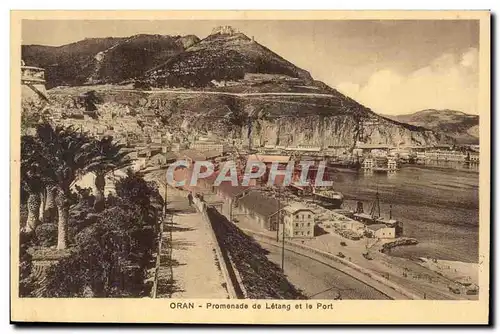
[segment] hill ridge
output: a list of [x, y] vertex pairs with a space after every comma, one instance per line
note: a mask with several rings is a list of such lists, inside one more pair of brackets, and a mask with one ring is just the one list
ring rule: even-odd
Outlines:
[[467, 144], [474, 144], [479, 142], [479, 115], [468, 114], [462, 111], [450, 109], [424, 109], [410, 114], [396, 115], [385, 115], [383, 116], [393, 120], [424, 127], [425, 128], [436, 132], [445, 134], [457, 140], [458, 143]]
[[[432, 145], [450, 138], [422, 127], [381, 116], [349, 97], [321, 82], [313, 79], [308, 71], [296, 66], [283, 57], [240, 32], [220, 33], [228, 30], [222, 29], [201, 40], [193, 35], [178, 36], [142, 34], [121, 38], [88, 39], [63, 46], [55, 51], [51, 48], [23, 46], [23, 58], [27, 64], [46, 68], [49, 88], [62, 85], [77, 86], [77, 91], [98, 89], [96, 85], [107, 84], [124, 84], [138, 81], [145, 90], [151, 90], [151, 94], [138, 90], [116, 92], [108, 87], [102, 93], [108, 102], [135, 106], [137, 115], [151, 121], [150, 114], [161, 119], [164, 124], [171, 122], [179, 126], [187, 124], [194, 130], [218, 132], [223, 137], [230, 133], [244, 141], [249, 132], [245, 127], [251, 123], [253, 143], [270, 143], [319, 145], [325, 141], [334, 146], [352, 146], [359, 142], [379, 144], [391, 144], [400, 143]], [[74, 88], [56, 90], [55, 95], [73, 94]], [[187, 89], [192, 91], [188, 97], [185, 93]]]

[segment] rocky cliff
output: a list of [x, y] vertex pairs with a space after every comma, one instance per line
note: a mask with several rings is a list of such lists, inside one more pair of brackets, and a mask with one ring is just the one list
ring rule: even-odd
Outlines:
[[[250, 137], [254, 145], [307, 145], [327, 147], [332, 146], [354, 146], [356, 142], [376, 144], [389, 144], [430, 145], [451, 140], [447, 137], [426, 129], [397, 122], [378, 115], [352, 100], [346, 99], [339, 104], [338, 95], [326, 96], [257, 95], [243, 96], [227, 93], [218, 94], [198, 92], [185, 92], [179, 91], [148, 93], [136, 91], [112, 90], [107, 89], [97, 91], [104, 104], [112, 104], [115, 109], [101, 108], [102, 112], [111, 112], [116, 115], [132, 114], [136, 119], [149, 124], [155, 123], [169, 130], [182, 129], [187, 132], [212, 133], [223, 139], [233, 138], [247, 144]], [[55, 105], [73, 108], [79, 108], [72, 102], [72, 96], [76, 100], [85, 88], [79, 89], [58, 89], [50, 92]], [[119, 116], [116, 117], [115, 123], [119, 124]]]
[[[23, 46], [23, 57], [27, 64], [46, 68], [48, 88], [58, 85], [78, 86], [53, 89], [49, 94], [58, 101], [53, 106], [68, 109], [77, 108], [77, 102], [60, 101], [75, 98], [84, 91], [95, 89], [105, 103], [119, 109], [114, 118], [125, 110], [143, 124], [157, 127], [153, 131], [181, 129], [186, 132], [211, 132], [222, 138], [232, 138], [247, 142], [251, 140], [254, 145], [273, 145], [352, 146], [359, 142], [378, 144], [431, 145], [452, 139], [440, 133], [377, 115], [368, 108], [321, 82], [315, 81], [307, 71], [298, 67], [246, 35], [224, 25], [214, 30], [212, 34], [201, 40], [194, 36], [139, 35], [123, 38], [89, 39], [59, 47]], [[133, 80], [135, 84], [128, 87], [118, 86]], [[115, 84], [97, 88], [95, 84]]]
[[[328, 116], [324, 117], [312, 116], [299, 119], [284, 118], [278, 121], [272, 120], [253, 120], [251, 127], [255, 129], [252, 138], [253, 143], [264, 145], [268, 144], [273, 145], [295, 146], [300, 145], [310, 145], [322, 147], [335, 146], [354, 146], [357, 141], [370, 144], [409, 145], [433, 145], [447, 140], [429, 130], [414, 131], [385, 120], [379, 120], [377, 124], [365, 124], [348, 115], [341, 116]], [[240, 133], [243, 138], [248, 131], [248, 126]]]

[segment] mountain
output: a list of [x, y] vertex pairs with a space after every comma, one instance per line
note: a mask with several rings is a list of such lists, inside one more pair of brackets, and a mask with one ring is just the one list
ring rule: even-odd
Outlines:
[[230, 28], [224, 30], [220, 28], [204, 39], [177, 55], [169, 59], [163, 64], [148, 71], [147, 77], [158, 85], [200, 87], [206, 86], [213, 80], [236, 81], [244, 79], [246, 73], [255, 73], [286, 76], [283, 78], [294, 78], [302, 80], [308, 85], [314, 81], [308, 72], [299, 68], [249, 37]]
[[[232, 139], [244, 145], [248, 144], [250, 138], [254, 147], [266, 145], [295, 146], [302, 145], [351, 148], [359, 142], [371, 144], [408, 145], [433, 145], [446, 142], [451, 142], [451, 138], [424, 128], [394, 121], [380, 116], [353, 100], [339, 93], [318, 95], [287, 93], [283, 95], [279, 93], [252, 93], [248, 94], [194, 90], [141, 91], [99, 86], [92, 87], [103, 104], [98, 107], [102, 117], [112, 120], [113, 127], [120, 132], [121, 124], [127, 124], [129, 116], [117, 116], [113, 119], [114, 115], [131, 115], [139, 121], [150, 126], [156, 124], [160, 129], [152, 127], [149, 131], [153, 133], [160, 133], [164, 131], [198, 134], [204, 136], [210, 133], [221, 139]], [[69, 112], [83, 92], [88, 91], [90, 87], [64, 87], [48, 91], [53, 106], [60, 106]], [[76, 112], [84, 113], [82, 107], [77, 107]]]
[[27, 65], [45, 68], [48, 88], [63, 85], [75, 86], [77, 85], [107, 83], [117, 83], [140, 76], [149, 69], [163, 63], [170, 58], [182, 52], [200, 40], [194, 35], [182, 36], [151, 35], [140, 34], [126, 38], [92, 38], [57, 47], [34, 45], [22, 45], [22, 57]]
[[[89, 39], [59, 47], [23, 46], [23, 58], [27, 64], [46, 68], [48, 87], [67, 85], [72, 87], [53, 88], [47, 91], [55, 107], [77, 108], [77, 95], [93, 88], [114, 114], [134, 114], [139, 121], [161, 124], [166, 128], [203, 133], [212, 132], [222, 138], [230, 137], [243, 142], [252, 141], [252, 145], [299, 145], [353, 147], [356, 143], [426, 145], [453, 141], [450, 137], [424, 128], [377, 115], [373, 111], [325, 84], [312, 78], [310, 74], [249, 37], [229, 27], [218, 27], [207, 37], [201, 40], [194, 36], [138, 35], [126, 38]], [[148, 92], [138, 90], [132, 91], [122, 84], [134, 80], [154, 89]], [[116, 84], [104, 86], [95, 84]]]
[[412, 114], [392, 116], [385, 116], [394, 120], [418, 126], [421, 126], [454, 138], [460, 143], [467, 144], [479, 143], [479, 116], [467, 114], [460, 111], [446, 109], [442, 110], [431, 109], [427, 109], [416, 112]]

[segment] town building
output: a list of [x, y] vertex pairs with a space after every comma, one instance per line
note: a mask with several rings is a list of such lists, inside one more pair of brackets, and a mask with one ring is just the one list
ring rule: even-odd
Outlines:
[[190, 149], [194, 149], [201, 152], [216, 152], [220, 155], [222, 155], [226, 152], [224, 144], [212, 141], [196, 141], [190, 144]]
[[375, 166], [374, 160], [370, 158], [367, 158], [363, 160], [362, 167], [365, 170], [372, 170]]
[[367, 228], [372, 234], [373, 237], [379, 239], [392, 239], [396, 237], [396, 232], [394, 227], [389, 227], [384, 224], [375, 224], [371, 225], [368, 225]]
[[388, 151], [384, 149], [373, 149], [369, 151], [370, 156], [376, 158], [384, 158], [388, 156]]
[[[247, 159], [247, 165], [252, 162], [260, 162], [266, 164], [266, 171], [260, 178], [256, 179], [256, 184], [264, 184], [268, 182], [272, 165], [274, 164], [278, 164], [278, 170], [282, 171], [286, 170], [287, 165], [291, 160], [291, 156], [287, 155], [270, 155], [254, 154], [250, 154]], [[278, 185], [283, 184], [284, 179], [284, 175], [277, 174], [275, 178], [274, 185]]]
[[280, 219], [278, 213], [283, 206], [282, 206], [278, 200], [267, 196], [257, 191], [250, 191], [243, 196], [235, 204], [235, 211], [237, 215], [242, 215], [262, 228], [272, 231], [276, 231], [278, 228], [278, 219]]
[[[310, 238], [314, 237], [315, 214], [312, 210], [307, 207], [303, 205], [298, 203], [294, 203], [283, 208], [282, 212], [285, 232], [285, 238]], [[282, 235], [282, 229], [280, 234], [278, 235]]]
[[306, 152], [321, 152], [321, 148], [320, 146], [308, 145], [300, 145], [296, 146], [289, 146], [285, 147], [285, 151], [289, 151]]
[[171, 144], [171, 151], [178, 152], [179, 152], [188, 148], [188, 145], [183, 143], [175, 142]]
[[468, 161], [474, 163], [479, 163], [479, 152], [469, 152], [467, 156]]
[[417, 151], [415, 152], [416, 156], [416, 159], [420, 161], [422, 161], [426, 160], [427, 156], [426, 157], [426, 152], [424, 151]]
[[44, 100], [49, 101], [46, 94], [45, 79], [45, 69], [31, 66], [25, 66], [25, 62], [21, 60], [21, 95], [23, 99], [31, 99], [31, 98]]
[[403, 159], [409, 159], [411, 155], [412, 151], [408, 148], [403, 148], [399, 147], [395, 149], [391, 149], [389, 153], [390, 156]]
[[390, 228], [394, 228], [395, 230], [395, 237], [401, 237], [403, 234], [403, 223], [397, 220], [393, 219], [389, 219], [382, 217], [380, 217], [375, 220], [376, 223], [383, 224]]
[[219, 186], [215, 187], [215, 192], [222, 202], [223, 201], [221, 214], [223, 214], [230, 222], [233, 218], [233, 214], [236, 208], [238, 208], [238, 201], [245, 196], [250, 192], [250, 188], [243, 186], [233, 186], [229, 181], [223, 181]]
[[365, 228], [365, 224], [359, 221], [353, 220], [355, 219], [351, 219], [346, 216], [342, 214], [332, 213], [331, 216], [332, 216], [331, 221], [332, 225], [336, 228], [340, 230], [349, 230], [354, 232], [358, 232], [358, 234], [362, 234], [362, 232]]
[[467, 156], [463, 152], [452, 150], [444, 150], [438, 149], [436, 150], [426, 151], [426, 159], [432, 160], [443, 161], [465, 161]]
[[212, 151], [202, 152], [195, 149], [189, 149], [179, 152], [179, 157], [186, 160], [191, 164], [196, 162], [199, 161], [204, 161], [211, 160], [216, 157], [220, 156], [219, 152], [215, 151]]
[[396, 159], [392, 158], [389, 158], [387, 162], [387, 167], [389, 171], [393, 171], [397, 170], [397, 163]]
[[472, 144], [474, 145], [469, 145], [469, 148], [474, 151], [479, 153], [480, 149], [480, 146], [476, 144]]
[[214, 28], [213, 29], [211, 35], [217, 34], [226, 35], [232, 35], [238, 33], [238, 30], [228, 25], [224, 25], [226, 26], [218, 26]]
[[174, 152], [169, 152], [163, 153], [163, 151], [155, 154], [151, 156], [150, 155], [147, 165], [150, 166], [165, 167], [169, 164], [175, 162], [178, 158], [178, 154]]
[[387, 154], [389, 151], [391, 147], [389, 145], [385, 144], [374, 144], [362, 143], [358, 142], [356, 145], [355, 149], [359, 149], [360, 150], [365, 154], [370, 154], [374, 155], [381, 154]]

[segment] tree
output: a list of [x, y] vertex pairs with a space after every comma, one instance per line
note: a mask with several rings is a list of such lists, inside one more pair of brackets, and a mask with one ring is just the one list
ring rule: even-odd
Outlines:
[[105, 176], [112, 171], [126, 167], [130, 165], [131, 160], [127, 158], [127, 152], [123, 150], [124, 145], [115, 143], [112, 136], [105, 136], [103, 139], [93, 141], [90, 150], [93, 150], [92, 155], [96, 157], [94, 162], [87, 167], [87, 171], [93, 172], [95, 175], [95, 182], [96, 190], [94, 207], [96, 211], [102, 211], [104, 208], [104, 200]]
[[71, 187], [78, 177], [85, 173], [86, 167], [94, 163], [95, 157], [93, 150], [89, 150], [91, 143], [91, 138], [84, 133], [77, 132], [71, 127], [65, 127], [57, 126], [55, 128], [48, 124], [40, 124], [37, 128], [37, 137], [42, 148], [42, 154], [49, 165], [43, 170], [43, 174], [53, 181], [55, 200], [58, 216], [58, 236], [57, 249], [65, 249], [67, 246], [67, 228], [68, 222], [71, 191]]
[[44, 120], [47, 113], [51, 113], [46, 108], [47, 104], [45, 100], [34, 98], [36, 99], [23, 99], [21, 107], [21, 135], [29, 134], [30, 130], [34, 129], [39, 122]]
[[145, 296], [150, 292], [144, 284], [148, 269], [153, 266], [153, 253], [158, 242], [154, 229], [156, 222], [156, 216], [153, 211], [157, 210], [152, 203], [158, 195], [156, 189], [149, 183], [142, 179], [141, 175], [130, 172], [127, 177], [117, 183], [117, 196], [109, 196], [104, 210], [97, 215], [97, 221], [81, 229], [75, 237], [75, 251], [68, 257], [63, 259], [55, 266], [49, 270], [47, 281], [48, 285], [45, 293], [51, 297], [80, 297], [84, 296], [101, 297]]
[[19, 242], [20, 247], [19, 250], [19, 271], [19, 297], [27, 297], [31, 295], [33, 289], [32, 270], [33, 272], [32, 260], [32, 256], [29, 254], [28, 249], [32, 242], [33, 234], [21, 232]]
[[32, 136], [26, 135], [21, 137], [21, 189], [27, 193], [27, 203], [28, 215], [25, 227], [24, 228], [24, 232], [29, 233], [33, 232], [36, 227], [39, 223], [39, 213], [41, 201], [40, 195], [43, 185], [43, 170], [47, 165], [47, 161], [41, 154], [42, 148], [37, 140]]
[[116, 192], [118, 197], [136, 205], [141, 209], [141, 215], [144, 217], [149, 217], [149, 221], [155, 223], [157, 219], [156, 215], [159, 209], [161, 209], [163, 205], [163, 200], [158, 191], [157, 185], [153, 182], [148, 182], [143, 178], [143, 174], [139, 172], [135, 172], [128, 168], [127, 172], [127, 176], [116, 183]]

